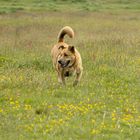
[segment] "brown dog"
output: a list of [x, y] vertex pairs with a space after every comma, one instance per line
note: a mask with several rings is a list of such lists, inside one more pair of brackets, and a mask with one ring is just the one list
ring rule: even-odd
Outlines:
[[75, 86], [80, 81], [82, 74], [82, 70], [83, 70], [81, 57], [79, 53], [75, 48], [74, 46], [71, 46], [65, 43], [64, 42], [64, 37], [66, 34], [71, 38], [75, 37], [74, 36], [74, 32], [72, 28], [68, 26], [65, 26], [65, 27], [61, 29], [58, 35], [58, 42], [52, 49], [51, 53], [52, 57], [53, 65], [56, 70], [58, 74], [58, 82], [64, 85], [65, 85], [65, 77], [69, 77], [70, 76], [74, 73], [76, 73], [76, 78], [73, 84]]

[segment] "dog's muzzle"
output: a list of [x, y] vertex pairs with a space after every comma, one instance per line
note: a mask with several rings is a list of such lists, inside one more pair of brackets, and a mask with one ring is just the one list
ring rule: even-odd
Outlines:
[[66, 61], [60, 60], [58, 62], [61, 66], [62, 68], [67, 67], [70, 62], [70, 60]]

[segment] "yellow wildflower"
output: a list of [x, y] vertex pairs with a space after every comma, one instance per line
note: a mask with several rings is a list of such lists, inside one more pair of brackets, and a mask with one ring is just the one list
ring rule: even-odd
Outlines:
[[96, 135], [100, 133], [100, 131], [95, 129], [94, 128], [91, 132], [91, 134]]
[[3, 111], [3, 109], [0, 109], [0, 113], [4, 112]]
[[31, 110], [32, 109], [31, 105], [27, 105], [27, 103], [24, 107], [25, 110]]

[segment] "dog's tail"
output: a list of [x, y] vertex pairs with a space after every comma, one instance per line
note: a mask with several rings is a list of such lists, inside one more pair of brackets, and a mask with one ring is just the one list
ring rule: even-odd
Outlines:
[[60, 31], [58, 35], [58, 42], [64, 42], [64, 37], [66, 34], [71, 38], [75, 37], [74, 36], [74, 32], [72, 28], [68, 26], [64, 26], [66, 27], [63, 27]]

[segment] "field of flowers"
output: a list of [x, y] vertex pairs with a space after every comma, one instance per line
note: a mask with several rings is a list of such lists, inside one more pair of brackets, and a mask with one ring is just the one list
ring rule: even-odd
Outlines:
[[[64, 12], [66, 13], [48, 12], [24, 12], [0, 15], [0, 101], [0, 140], [75, 140], [139, 140], [140, 138], [140, 63], [140, 12], [133, 12], [93, 12], [95, 13], [87, 12]], [[61, 87], [57, 82], [57, 76], [52, 66], [50, 53], [52, 46], [56, 43], [58, 31], [65, 25], [71, 26], [75, 31], [75, 37], [73, 40], [66, 37], [66, 41], [74, 45], [78, 49], [82, 56], [84, 69], [83, 76], [80, 83], [76, 88], [72, 86], [73, 78], [68, 79], [66, 87]]]

